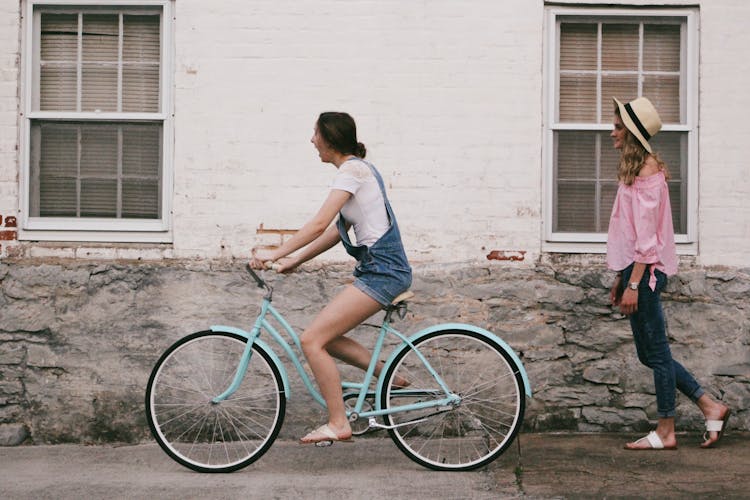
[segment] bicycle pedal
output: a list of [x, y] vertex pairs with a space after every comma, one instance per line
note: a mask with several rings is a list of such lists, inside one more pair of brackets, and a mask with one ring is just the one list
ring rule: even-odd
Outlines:
[[317, 447], [319, 447], [323, 448], [332, 446], [333, 442], [332, 440], [328, 440], [324, 441], [320, 441], [313, 444]]

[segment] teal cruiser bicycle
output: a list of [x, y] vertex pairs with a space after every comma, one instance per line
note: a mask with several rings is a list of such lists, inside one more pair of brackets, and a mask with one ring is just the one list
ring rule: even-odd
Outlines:
[[[423, 466], [436, 470], [465, 471], [485, 466], [503, 453], [517, 436], [523, 421], [526, 396], [532, 396], [528, 377], [519, 358], [503, 340], [488, 331], [473, 325], [453, 323], [435, 325], [407, 337], [390, 324], [397, 317], [403, 318], [412, 292], [405, 292], [387, 308], [379, 329], [369, 366], [360, 382], [342, 382], [348, 417], [355, 435], [385, 429], [403, 454]], [[257, 286], [266, 290], [257, 318], [249, 332], [231, 326], [215, 326], [180, 339], [162, 354], [149, 377], [145, 398], [147, 418], [152, 434], [162, 449], [177, 462], [197, 472], [232, 472], [253, 463], [268, 450], [279, 433], [291, 393], [286, 368], [264, 337], [269, 337], [294, 365], [307, 390], [322, 407], [326, 404], [303, 367], [299, 336], [272, 304], [273, 288], [248, 266]], [[379, 376], [373, 375], [388, 335], [401, 341], [389, 356]], [[279, 333], [277, 326], [285, 331], [291, 342]], [[410, 382], [405, 386], [396, 385], [395, 380]]]

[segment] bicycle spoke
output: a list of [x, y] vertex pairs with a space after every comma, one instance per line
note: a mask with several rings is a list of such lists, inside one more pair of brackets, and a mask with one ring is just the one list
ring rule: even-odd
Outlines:
[[425, 358], [434, 372], [460, 400], [455, 407], [442, 411], [435, 411], [439, 401], [445, 398], [443, 391], [421, 393], [417, 398], [410, 398], [393, 388], [392, 381], [401, 376], [411, 381], [410, 389], [418, 391], [420, 387], [433, 387], [437, 385], [433, 375], [412, 350], [405, 349], [396, 356], [385, 378], [385, 390], [381, 391], [382, 405], [393, 410], [399, 406], [417, 401], [428, 403], [434, 399], [436, 407], [415, 411], [390, 413], [383, 418], [391, 425], [417, 420], [413, 424], [389, 429], [389, 433], [401, 450], [418, 463], [439, 470], [466, 470], [487, 464], [505, 450], [518, 431], [523, 413], [523, 397], [516, 367], [500, 349], [479, 333], [454, 330], [435, 332], [418, 340], [415, 346]]
[[245, 351], [246, 341], [240, 336], [226, 333], [200, 332], [179, 341], [164, 354], [152, 373], [147, 391], [147, 404], [149, 424], [155, 437], [162, 448], [176, 460], [186, 466], [201, 471], [230, 471], [251, 463], [266, 451], [277, 434], [283, 420], [284, 400], [279, 373], [267, 355], [253, 347], [253, 353], [244, 378], [235, 391], [225, 400], [213, 404], [212, 399], [227, 389], [234, 379], [239, 361]]

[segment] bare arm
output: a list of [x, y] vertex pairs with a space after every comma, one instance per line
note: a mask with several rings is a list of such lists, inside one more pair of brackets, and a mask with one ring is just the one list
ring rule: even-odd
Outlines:
[[289, 263], [282, 263], [281, 268], [279, 269], [280, 273], [298, 266], [335, 246], [340, 240], [340, 236], [336, 225], [332, 223], [324, 232], [324, 233], [308, 245], [298, 254], [289, 259]]
[[275, 250], [253, 250], [253, 258], [250, 264], [255, 268], [262, 268], [265, 261], [276, 261], [285, 257], [311, 243], [316, 242], [300, 256], [292, 260], [299, 261], [295, 264], [285, 262], [283, 266], [286, 270], [290, 269], [330, 248], [338, 242], [338, 233], [335, 226], [331, 225], [336, 216], [346, 202], [352, 196], [347, 191], [333, 189], [329, 194], [325, 201], [314, 217], [306, 223], [288, 240]]
[[639, 283], [645, 271], [647, 264], [636, 262], [635, 261], [628, 285], [627, 283], [620, 302], [620, 311], [624, 314], [632, 314], [637, 311], [638, 299], [638, 290], [633, 290], [628, 287], [629, 283]]

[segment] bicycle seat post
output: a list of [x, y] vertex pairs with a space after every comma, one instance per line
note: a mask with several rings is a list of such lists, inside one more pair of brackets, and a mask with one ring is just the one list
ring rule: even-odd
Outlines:
[[394, 312], [397, 312], [400, 319], [404, 319], [406, 315], [407, 311], [407, 301], [415, 296], [414, 292], [406, 291], [395, 298], [390, 305], [386, 307], [385, 311], [386, 311], [384, 322], [390, 323]]

